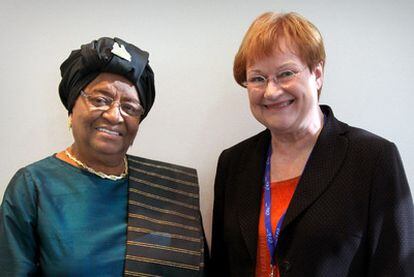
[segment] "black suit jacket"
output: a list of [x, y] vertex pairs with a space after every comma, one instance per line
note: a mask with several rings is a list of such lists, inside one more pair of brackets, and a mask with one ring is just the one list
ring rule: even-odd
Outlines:
[[[414, 219], [412, 198], [399, 154], [394, 144], [369, 132], [349, 126], [337, 120], [328, 106], [321, 106], [325, 116], [325, 124], [308, 160], [290, 204], [282, 227], [276, 256], [282, 276], [414, 276]], [[266, 153], [271, 137], [270, 132], [266, 130], [224, 151], [219, 159], [215, 182], [211, 266], [213, 276], [254, 276], [255, 268], [259, 218]]]

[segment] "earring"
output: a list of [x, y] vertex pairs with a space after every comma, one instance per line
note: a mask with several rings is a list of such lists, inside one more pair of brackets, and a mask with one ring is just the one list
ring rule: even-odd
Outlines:
[[68, 118], [68, 122], [67, 123], [69, 131], [72, 127], [72, 119], [71, 114]]

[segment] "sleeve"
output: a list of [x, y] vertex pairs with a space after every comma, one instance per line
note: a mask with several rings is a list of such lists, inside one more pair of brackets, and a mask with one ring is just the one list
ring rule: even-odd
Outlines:
[[27, 170], [22, 169], [16, 173], [10, 182], [5, 192], [0, 209], [0, 271], [3, 276], [31, 276], [36, 274], [37, 266], [37, 252], [38, 252], [35, 232], [36, 224], [36, 193], [33, 180]]
[[230, 274], [228, 267], [229, 263], [227, 259], [227, 249], [226, 244], [224, 238], [224, 229], [223, 231], [224, 224], [225, 192], [225, 187], [226, 177], [228, 172], [227, 170], [228, 164], [225, 157], [225, 151], [220, 155], [217, 167], [214, 188], [214, 201], [213, 212], [212, 235], [211, 255], [210, 266], [210, 270], [211, 276], [229, 276]]
[[370, 206], [369, 239], [370, 258], [368, 268], [368, 276], [414, 276], [414, 225], [413, 202], [409, 187], [400, 156], [396, 147], [394, 144], [387, 144], [377, 160], [376, 172], [372, 180]]

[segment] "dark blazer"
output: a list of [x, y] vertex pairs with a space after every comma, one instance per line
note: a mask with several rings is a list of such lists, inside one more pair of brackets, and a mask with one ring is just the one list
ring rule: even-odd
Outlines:
[[[349, 126], [337, 120], [328, 106], [320, 106], [325, 115], [325, 124], [306, 165], [290, 204], [282, 227], [278, 248], [276, 254], [281, 276], [414, 276], [414, 222], [413, 203], [408, 183], [398, 151], [394, 144], [369, 132]], [[215, 182], [211, 262], [212, 276], [254, 276], [255, 270], [258, 227], [266, 153], [272, 135], [266, 130], [224, 151], [219, 158]]]

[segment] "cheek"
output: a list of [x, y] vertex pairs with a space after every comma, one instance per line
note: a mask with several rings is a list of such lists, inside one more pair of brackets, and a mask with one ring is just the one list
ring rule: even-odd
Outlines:
[[84, 140], [84, 139], [88, 137], [88, 132], [85, 127], [85, 123], [81, 120], [77, 118], [75, 118], [73, 119], [72, 128], [72, 133], [75, 140], [76, 141]]
[[89, 123], [93, 121], [93, 120], [90, 115], [82, 113], [73, 113], [72, 116], [72, 124], [74, 129], [80, 130], [85, 128]]
[[304, 89], [307, 89], [308, 93], [310, 93], [316, 95], [317, 95], [317, 91], [320, 87], [320, 82], [316, 79], [314, 77], [309, 79], [307, 83], [305, 88], [304, 86]]
[[248, 97], [250, 105], [256, 105], [261, 103], [261, 98], [262, 98], [260, 94], [249, 91], [248, 92]]
[[139, 128], [139, 124], [133, 123], [129, 124], [128, 125], [128, 131], [129, 137], [132, 139], [130, 140], [134, 140], [135, 137], [137, 133]]
[[72, 113], [71, 118], [72, 116], [72, 128], [73, 132], [77, 132], [80, 128], [80, 127], [82, 124], [81, 116], [80, 118], [77, 113]]
[[309, 99], [311, 99], [315, 97], [317, 97], [317, 90], [315, 87], [315, 83], [310, 82], [307, 82], [303, 83], [297, 83], [293, 85], [288, 89], [287, 90], [288, 93], [304, 101], [309, 101]]
[[139, 126], [140, 125], [129, 128], [128, 133], [129, 133], [129, 137], [127, 141], [126, 141], [129, 147], [132, 146], [135, 140], [139, 127]]

